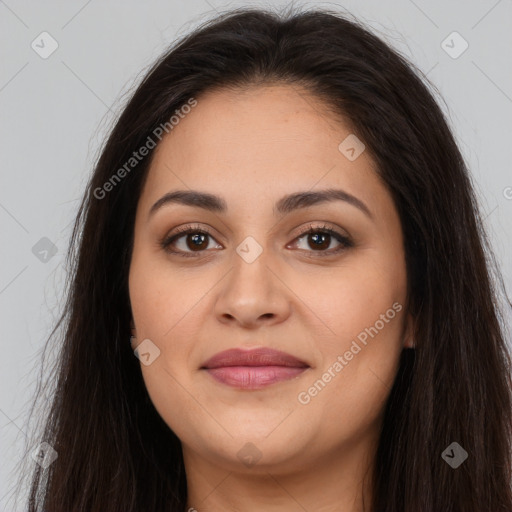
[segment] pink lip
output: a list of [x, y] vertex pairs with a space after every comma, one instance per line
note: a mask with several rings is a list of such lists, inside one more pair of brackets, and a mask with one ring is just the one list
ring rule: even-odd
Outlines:
[[259, 348], [250, 350], [232, 349], [216, 354], [201, 366], [216, 380], [229, 386], [246, 389], [257, 389], [277, 382], [292, 379], [310, 367], [306, 363], [286, 353], [268, 348]]

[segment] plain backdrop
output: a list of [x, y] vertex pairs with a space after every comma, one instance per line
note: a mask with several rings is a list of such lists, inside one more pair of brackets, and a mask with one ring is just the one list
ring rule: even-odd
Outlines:
[[[1, 67], [0, 71], [1, 151], [0, 221], [2, 240], [0, 275], [1, 341], [0, 432], [0, 511], [12, 511], [11, 494], [16, 475], [14, 471], [23, 454], [27, 415], [41, 364], [40, 353], [62, 307], [65, 273], [63, 264], [73, 218], [101, 144], [128, 95], [149, 65], [175, 40], [218, 12], [244, 5], [278, 8], [289, 2], [222, 2], [218, 0], [156, 1], [61, 1], [31, 2], [0, 0]], [[508, 289], [512, 293], [512, 71], [512, 0], [356, 0], [335, 2], [300, 2], [304, 8], [323, 7], [353, 13], [424, 71], [439, 90], [447, 105], [442, 105], [473, 176], [486, 225]]]

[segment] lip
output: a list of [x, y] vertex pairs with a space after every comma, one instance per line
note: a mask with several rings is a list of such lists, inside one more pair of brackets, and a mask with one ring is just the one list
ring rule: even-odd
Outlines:
[[229, 386], [244, 389], [258, 389], [278, 382], [295, 378], [309, 368], [308, 364], [291, 355], [284, 352], [268, 348], [249, 349], [235, 349], [226, 350], [215, 355], [204, 363], [201, 369], [206, 370], [215, 380]]

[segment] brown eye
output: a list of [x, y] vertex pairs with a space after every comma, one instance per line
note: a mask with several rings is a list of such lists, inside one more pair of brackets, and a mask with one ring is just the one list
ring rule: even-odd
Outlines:
[[[214, 240], [210, 233], [204, 230], [191, 227], [186, 227], [188, 228], [178, 230], [178, 233], [165, 238], [161, 243], [162, 248], [167, 252], [174, 254], [185, 256], [190, 256], [190, 253], [201, 253], [212, 248], [210, 245], [211, 240]], [[217, 244], [215, 248], [222, 248], [221, 244]]]
[[207, 248], [208, 244], [208, 235], [200, 233], [195, 233], [193, 234], [189, 234], [185, 235], [185, 240], [187, 247], [193, 251], [201, 250]]
[[308, 234], [307, 237], [308, 243], [310, 243], [310, 247], [315, 250], [328, 249], [331, 241], [331, 235], [326, 233], [314, 233], [312, 234]]
[[[298, 238], [297, 236], [294, 246], [309, 252], [317, 252], [316, 256], [327, 256], [336, 254], [354, 245], [350, 238], [326, 226], [318, 227], [309, 226]], [[302, 239], [306, 239], [304, 246], [300, 248], [300, 242]], [[334, 248], [330, 246], [333, 242], [336, 244]]]
[[[294, 243], [286, 247], [297, 248], [310, 253], [316, 253], [315, 256], [328, 256], [336, 254], [350, 247], [353, 247], [353, 243], [350, 238], [326, 226], [320, 227], [310, 227], [304, 231], [300, 236], [296, 238]], [[178, 233], [172, 234], [161, 241], [161, 246], [167, 252], [175, 255], [192, 257], [200, 254], [212, 249], [223, 249], [222, 245], [214, 243], [212, 248], [211, 242], [216, 242], [212, 235], [206, 230], [190, 226], [185, 228], [177, 229]], [[300, 241], [306, 238], [306, 247], [300, 247]], [[334, 242], [335, 248], [331, 247]]]

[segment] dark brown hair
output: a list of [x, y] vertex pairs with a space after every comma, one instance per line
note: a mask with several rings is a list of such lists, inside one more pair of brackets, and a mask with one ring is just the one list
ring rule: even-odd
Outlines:
[[[185, 509], [187, 492], [181, 444], [156, 411], [146, 391], [138, 361], [129, 344], [131, 316], [127, 282], [133, 238], [135, 212], [152, 152], [100, 199], [96, 193], [162, 123], [191, 98], [216, 88], [237, 88], [269, 83], [283, 83], [304, 88], [324, 102], [327, 111], [348, 120], [376, 163], [379, 176], [392, 194], [404, 233], [410, 310], [416, 321], [415, 349], [405, 349], [387, 404], [376, 460], [376, 475], [369, 512], [511, 512], [512, 508], [511, 469], [512, 403], [511, 363], [494, 283], [502, 285], [482, 225], [466, 165], [426, 79], [410, 62], [348, 15], [322, 10], [279, 14], [253, 9], [241, 9], [218, 16], [178, 42], [151, 68], [127, 104], [103, 148], [77, 216], [68, 257], [70, 279], [65, 310], [60, 321], [62, 343], [52, 377], [54, 393], [39, 440], [49, 442], [59, 456], [47, 469], [34, 465], [28, 508], [29, 512], [181, 512]], [[469, 458], [455, 470], [440, 455], [454, 441], [466, 450]]]

